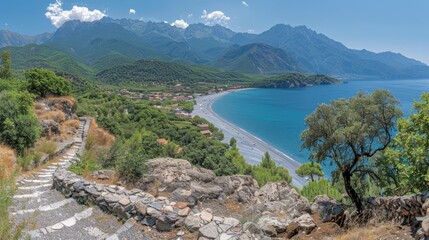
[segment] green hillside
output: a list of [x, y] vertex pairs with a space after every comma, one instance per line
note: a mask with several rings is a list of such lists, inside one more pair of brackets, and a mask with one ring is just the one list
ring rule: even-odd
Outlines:
[[169, 84], [181, 82], [186, 84], [199, 82], [216, 83], [241, 82], [251, 80], [248, 76], [236, 73], [226, 72], [199, 66], [191, 66], [182, 64], [152, 60], [140, 60], [134, 63], [115, 67], [101, 72], [96, 75], [97, 81], [109, 84], [119, 85], [120, 84], [151, 82], [152, 83]]
[[215, 66], [223, 68], [229, 71], [239, 72], [253, 74], [275, 74], [289, 72], [295, 72], [299, 71], [299, 68], [291, 56], [290, 56], [284, 51], [278, 48], [275, 48], [265, 44], [256, 43], [243, 46], [234, 46], [228, 49], [214, 64]]
[[54, 50], [52, 48], [42, 45], [28, 45], [21, 47], [7, 47], [0, 49], [0, 51], [7, 51], [11, 53], [13, 65], [13, 68], [17, 70], [25, 70], [29, 68], [36, 67], [41, 67], [52, 70], [58, 72], [64, 72], [69, 73], [75, 75], [87, 77], [93, 75], [93, 70], [90, 68], [76, 61], [66, 54], [62, 52]]
[[303, 87], [315, 85], [324, 85], [342, 83], [338, 80], [324, 75], [316, 74], [318, 75], [308, 75], [293, 73], [288, 74], [271, 77], [266, 78], [260, 81], [258, 81], [252, 84], [252, 87], [263, 88], [284, 88]]

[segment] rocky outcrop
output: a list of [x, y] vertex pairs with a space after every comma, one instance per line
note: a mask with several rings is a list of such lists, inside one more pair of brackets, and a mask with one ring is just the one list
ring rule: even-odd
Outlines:
[[340, 225], [343, 225], [346, 220], [346, 207], [340, 202], [336, 200], [325, 195], [320, 195], [315, 197], [314, 201], [311, 206], [311, 209], [313, 213], [318, 213], [323, 222], [335, 222]]
[[72, 97], [51, 97], [49, 98], [44, 100], [43, 103], [50, 111], [61, 111], [65, 114], [66, 118], [66, 120], [74, 119], [78, 119], [77, 115], [75, 114], [77, 107], [76, 100]]
[[[75, 174], [67, 171], [57, 171], [54, 175], [54, 188], [61, 192], [67, 197], [72, 197], [81, 203], [91, 203], [98, 206], [104, 211], [115, 215], [120, 219], [125, 219], [133, 218], [144, 225], [154, 228], [159, 231], [169, 231], [173, 229], [186, 227], [190, 232], [198, 232], [200, 239], [264, 239], [274, 236], [293, 236], [299, 233], [309, 234], [317, 225], [309, 214], [311, 210], [307, 199], [301, 196], [286, 183], [270, 183], [259, 189], [255, 181], [250, 176], [239, 176], [217, 177], [211, 171], [195, 167], [185, 160], [164, 158], [148, 160], [149, 174], [139, 183], [149, 189], [157, 185], [159, 192], [171, 192], [169, 197], [157, 197], [144, 190], [138, 189], [127, 190], [119, 186], [101, 184], [84, 180]], [[222, 215], [218, 212], [201, 206], [205, 200], [223, 202], [226, 198], [234, 200], [236, 204], [245, 207], [243, 220], [249, 218], [249, 222], [240, 222], [238, 218]], [[103, 172], [98, 172], [97, 176], [105, 174]]]
[[57, 122], [53, 120], [42, 120], [40, 123], [40, 124], [42, 131], [41, 135], [44, 137], [49, 136], [52, 134], [57, 135], [61, 134], [61, 131], [59, 126]]
[[232, 195], [237, 200], [241, 202], [248, 202], [253, 197], [258, 185], [254, 179], [249, 176], [228, 176], [218, 177], [210, 170], [193, 166], [189, 161], [181, 159], [165, 158], [160, 158], [151, 160], [146, 163], [149, 169], [148, 174], [138, 184], [143, 190], [156, 192], [165, 192], [170, 194], [173, 201], [186, 202], [191, 206], [206, 200], [221, 200], [228, 196]]

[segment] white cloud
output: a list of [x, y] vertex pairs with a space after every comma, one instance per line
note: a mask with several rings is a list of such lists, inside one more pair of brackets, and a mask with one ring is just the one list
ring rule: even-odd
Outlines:
[[193, 14], [191, 13], [186, 16], [189, 18], [193, 17]]
[[214, 11], [210, 13], [207, 13], [206, 9], [205, 11], [204, 9], [203, 14], [201, 17], [206, 23], [207, 24], [213, 25], [214, 24], [226, 25], [227, 23], [231, 18], [227, 16], [221, 11]]
[[129, 12], [130, 15], [135, 15], [136, 14], [136, 10], [134, 9], [130, 9]]
[[248, 4], [244, 1], [242, 1], [242, 4], [247, 7], [248, 7]]
[[75, 6], [70, 10], [62, 10], [62, 3], [60, 0], [56, 0], [56, 2], [51, 4], [47, 7], [47, 11], [45, 15], [51, 22], [54, 26], [58, 28], [62, 26], [66, 22], [72, 20], [79, 20], [83, 22], [90, 22], [99, 20], [106, 16], [106, 14], [96, 9], [91, 11], [85, 7]]
[[173, 26], [174, 26], [178, 28], [185, 29], [190, 25], [182, 19], [180, 19], [175, 21], [170, 25]]

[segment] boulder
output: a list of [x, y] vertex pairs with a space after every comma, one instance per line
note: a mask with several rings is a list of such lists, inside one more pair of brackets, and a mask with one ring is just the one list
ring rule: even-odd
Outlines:
[[61, 131], [59, 126], [58, 123], [53, 120], [43, 120], [38, 124], [40, 124], [42, 131], [42, 136], [44, 137], [49, 136], [52, 134], [57, 135], [61, 134]]
[[316, 226], [316, 225], [313, 218], [307, 213], [295, 219], [293, 219], [291, 223], [296, 223], [298, 226], [300, 232], [305, 232], [303, 233], [307, 234], [311, 233]]
[[346, 207], [340, 202], [336, 200], [325, 195], [320, 195], [315, 198], [315, 199], [311, 207], [312, 212], [320, 214], [319, 215], [323, 222], [338, 222], [339, 219], [343, 216], [346, 209]]
[[258, 226], [266, 235], [271, 236], [275, 236], [278, 234], [277, 233], [281, 233], [285, 232], [289, 224], [290, 219], [287, 218], [274, 216], [273, 214], [265, 214], [259, 219], [257, 224]]

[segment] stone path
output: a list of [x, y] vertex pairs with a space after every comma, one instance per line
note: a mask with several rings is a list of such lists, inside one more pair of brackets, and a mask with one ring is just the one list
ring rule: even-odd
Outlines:
[[17, 190], [13, 199], [13, 204], [9, 210], [10, 217], [16, 226], [23, 226], [22, 239], [74, 239], [78, 240], [85, 239], [151, 239], [144, 236], [140, 228], [140, 224], [136, 224], [132, 218], [123, 224], [117, 221], [116, 217], [104, 213], [97, 207], [90, 207], [78, 204], [73, 198], [66, 199], [63, 195], [52, 188], [52, 176], [54, 172], [60, 169], [69, 168], [72, 163], [79, 160], [76, 156], [77, 153], [83, 154], [85, 136], [89, 126], [89, 121], [82, 119], [80, 127], [72, 145], [63, 152], [58, 163], [53, 163], [29, 177], [17, 181]]

